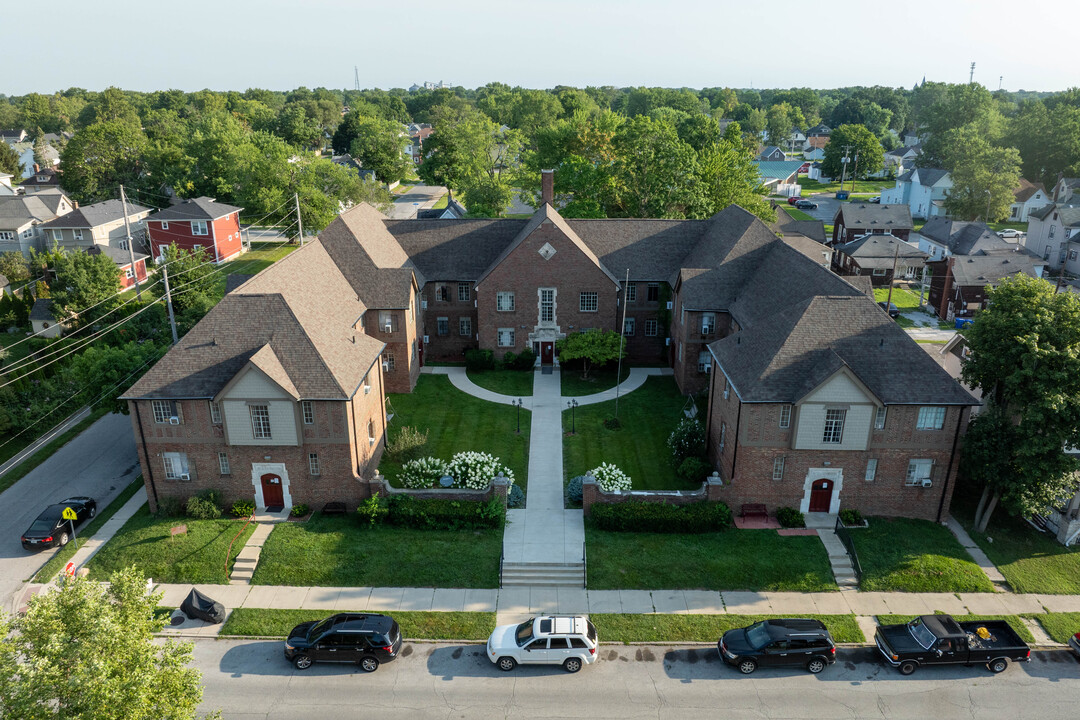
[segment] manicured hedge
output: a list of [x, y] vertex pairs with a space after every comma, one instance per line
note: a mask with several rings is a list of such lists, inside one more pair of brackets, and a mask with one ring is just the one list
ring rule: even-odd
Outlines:
[[478, 501], [443, 499], [421, 499], [403, 495], [390, 495], [388, 503], [388, 512], [386, 520], [390, 524], [414, 528], [456, 530], [471, 530], [503, 527], [505, 520], [505, 511], [502, 501], [497, 498], [487, 501]]
[[620, 503], [599, 503], [591, 505], [590, 518], [596, 529], [619, 532], [697, 533], [717, 532], [729, 528], [732, 523], [730, 510], [725, 503], [703, 501], [680, 506], [670, 504], [639, 501], [629, 501]]

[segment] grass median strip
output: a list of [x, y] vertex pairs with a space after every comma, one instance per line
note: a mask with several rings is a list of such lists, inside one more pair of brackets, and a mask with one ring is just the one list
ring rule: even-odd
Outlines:
[[1080, 632], [1080, 612], [1051, 612], [1038, 614], [1026, 614], [1022, 617], [1037, 620], [1053, 641], [1065, 644], [1075, 633]]
[[[1036, 642], [1034, 637], [1019, 615], [951, 615], [957, 622], [978, 621], [1005, 621], [1016, 631], [1024, 642], [1032, 644]], [[879, 625], [905, 624], [917, 616], [913, 615], [892, 615], [886, 614], [877, 616], [877, 621]]]
[[76, 540], [61, 548], [42, 566], [31, 581], [37, 583], [46, 583], [62, 570], [64, 566], [77, 551], [76, 543], [80, 547], [100, 529], [137, 492], [142, 490], [144, 483], [141, 475], [130, 484], [103, 510], [83, 529], [78, 532]]
[[[404, 638], [414, 640], [486, 640], [495, 627], [495, 612], [486, 612], [401, 611], [389, 613], [399, 624]], [[322, 619], [335, 613], [327, 610], [291, 610], [240, 608], [233, 611], [222, 628], [221, 635], [273, 637], [285, 638], [290, 630], [300, 623]]]
[[[712, 615], [678, 614], [591, 614], [590, 619], [596, 627], [601, 642], [622, 643], [642, 642], [659, 643], [702, 642], [717, 642], [723, 633], [732, 629], [744, 627], [775, 616], [726, 614]], [[837, 643], [861, 643], [867, 641], [857, 623], [854, 615], [800, 615], [799, 617], [818, 619], [824, 623]]]

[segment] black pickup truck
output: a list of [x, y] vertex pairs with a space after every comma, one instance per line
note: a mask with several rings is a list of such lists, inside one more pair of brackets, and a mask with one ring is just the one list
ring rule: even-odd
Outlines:
[[921, 665], [952, 664], [985, 664], [990, 671], [997, 673], [1004, 671], [1010, 661], [1029, 661], [1031, 649], [1005, 621], [980, 621], [958, 622], [948, 615], [925, 615], [900, 625], [879, 626], [875, 636], [877, 646], [886, 661], [905, 675], [910, 675]]

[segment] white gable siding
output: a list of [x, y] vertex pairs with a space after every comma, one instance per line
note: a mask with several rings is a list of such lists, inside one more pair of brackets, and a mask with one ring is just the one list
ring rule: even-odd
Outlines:
[[223, 398], [230, 399], [241, 399], [245, 400], [254, 399], [288, 398], [288, 394], [261, 372], [254, 370], [249, 370], [229, 389]]
[[873, 403], [873, 401], [856, 382], [841, 371], [804, 398], [803, 403], [820, 403], [824, 402], [833, 403]]
[[[839, 373], [814, 391], [800, 404], [798, 414], [798, 426], [795, 442], [795, 449], [848, 450], [866, 450], [876, 407], [860, 386], [847, 375]], [[827, 408], [841, 406], [847, 408], [841, 443], [822, 443]]]
[[295, 403], [291, 401], [267, 401], [271, 430], [271, 439], [254, 438], [250, 415], [247, 401], [228, 399], [221, 403], [224, 423], [228, 436], [228, 440], [230, 445], [289, 445], [294, 446], [299, 444], [296, 423]]

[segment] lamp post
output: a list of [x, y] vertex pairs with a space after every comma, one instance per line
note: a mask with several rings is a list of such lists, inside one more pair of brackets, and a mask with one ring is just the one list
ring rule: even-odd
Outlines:
[[520, 435], [520, 411], [523, 401], [520, 397], [515, 401], [511, 401], [511, 405], [515, 406], [517, 409], [517, 428], [516, 433]]
[[986, 214], [984, 218], [984, 222], [989, 223], [989, 215], [992, 198], [992, 191], [988, 189], [984, 192], [986, 192], [988, 196]]
[[577, 399], [572, 399], [567, 403], [568, 409], [572, 409], [572, 428], [571, 435], [576, 434], [576, 408], [578, 405]]

